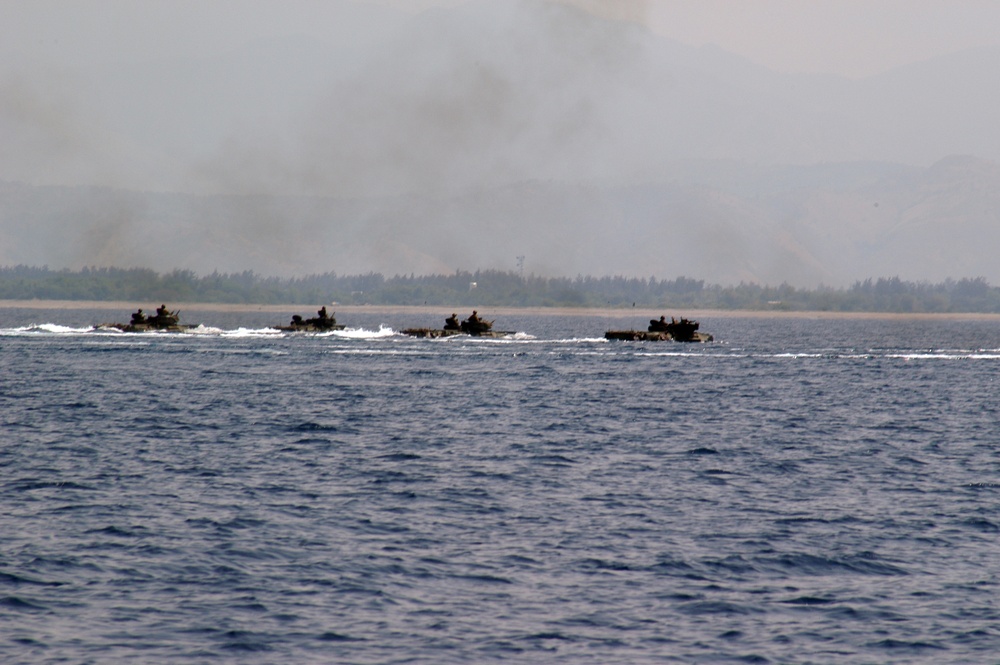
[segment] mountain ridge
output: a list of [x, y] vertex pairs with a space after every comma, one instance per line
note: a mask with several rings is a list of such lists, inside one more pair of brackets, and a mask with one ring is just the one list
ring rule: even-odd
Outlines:
[[870, 277], [896, 276], [915, 281], [979, 276], [1000, 283], [992, 251], [1000, 242], [1000, 164], [969, 156], [950, 156], [925, 169], [885, 164], [823, 165], [804, 175], [803, 169], [777, 169], [725, 163], [728, 182], [713, 186], [706, 177], [626, 185], [531, 180], [454, 195], [404, 196], [368, 199], [143, 193], [92, 187], [69, 188], [0, 183], [0, 263], [67, 266], [108, 265], [232, 272], [247, 270], [285, 276], [325, 272], [448, 273], [456, 269], [512, 269], [516, 256], [526, 256], [526, 268], [547, 276], [586, 274], [699, 278], [712, 282], [842, 286]]
[[[510, 269], [515, 256], [528, 256], [528, 268], [549, 274], [684, 275], [722, 282], [842, 284], [872, 276], [899, 275], [912, 280], [965, 276], [1000, 280], [986, 248], [996, 240], [1000, 99], [1000, 50], [976, 48], [861, 79], [776, 72], [715, 47], [692, 47], [654, 34], [638, 24], [602, 19], [568, 6], [522, 0], [476, 1], [411, 16], [350, 4], [324, 40], [286, 36], [253, 41], [210, 56], [81, 65], [35, 75], [19, 59], [0, 64], [0, 180], [54, 188], [6, 190], [0, 205], [0, 262], [71, 266], [97, 264], [292, 274], [321, 271], [434, 272], [473, 267]], [[89, 194], [57, 186], [100, 186]]]

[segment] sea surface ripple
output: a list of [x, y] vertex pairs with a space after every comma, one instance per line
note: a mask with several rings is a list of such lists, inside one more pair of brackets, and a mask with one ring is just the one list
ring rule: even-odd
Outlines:
[[416, 340], [392, 333], [406, 326], [405, 317], [365, 314], [339, 335], [278, 334], [262, 314], [203, 314], [206, 325], [191, 334], [125, 334], [91, 329], [80, 312], [0, 310], [0, 661], [7, 663], [669, 663], [995, 663], [1000, 649], [1000, 390], [1000, 326], [997, 322], [728, 318], [702, 320], [712, 344], [606, 342], [603, 330], [644, 323], [623, 318], [523, 315], [502, 323], [523, 333], [511, 339]]

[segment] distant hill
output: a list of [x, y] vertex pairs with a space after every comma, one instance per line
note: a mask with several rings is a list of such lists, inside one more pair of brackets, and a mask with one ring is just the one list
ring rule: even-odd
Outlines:
[[0, 262], [60, 266], [109, 265], [290, 275], [324, 271], [401, 273], [514, 268], [517, 256], [525, 256], [524, 269], [546, 275], [688, 276], [719, 283], [847, 284], [873, 275], [922, 280], [981, 276], [1000, 284], [1000, 268], [989, 251], [997, 246], [1000, 143], [1000, 50], [957, 53], [861, 80], [774, 72], [714, 47], [693, 48], [659, 36], [636, 24], [607, 20], [562, 4], [527, 0], [474, 0], [410, 15], [369, 3], [328, 0], [339, 18], [324, 41], [293, 36], [255, 41], [211, 57], [80, 63], [55, 72], [15, 57], [0, 66]]
[[408, 196], [352, 200], [317, 197], [218, 196], [142, 193], [100, 188], [37, 187], [0, 182], [0, 263], [78, 267], [89, 265], [142, 266], [164, 271], [179, 267], [201, 273], [244, 271], [286, 276], [334, 271], [339, 273], [444, 274], [459, 269], [513, 269], [517, 256], [526, 256], [525, 270], [547, 276], [590, 274], [670, 278], [686, 276], [721, 284], [741, 283], [843, 286], [868, 277], [896, 276], [915, 281], [979, 276], [1000, 284], [995, 248], [1000, 246], [1000, 165], [979, 158], [951, 156], [927, 168], [871, 163], [786, 168], [746, 166], [731, 162], [677, 164], [673, 180], [639, 185], [610, 185], [530, 181], [451, 196]]

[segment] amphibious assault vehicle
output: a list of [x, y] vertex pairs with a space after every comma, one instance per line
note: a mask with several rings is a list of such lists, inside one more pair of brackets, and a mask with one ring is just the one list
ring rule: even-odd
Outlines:
[[699, 332], [700, 323], [683, 318], [678, 321], [673, 318], [668, 322], [663, 315], [659, 320], [651, 319], [647, 331], [625, 330], [613, 330], [605, 332], [605, 338], [611, 340], [643, 341], [711, 342], [714, 338], [711, 334]]
[[412, 328], [401, 330], [402, 334], [424, 338], [437, 338], [458, 335], [467, 335], [479, 337], [487, 337], [498, 338], [515, 334], [515, 331], [494, 331], [492, 327], [494, 322], [480, 319], [475, 309], [470, 317], [460, 322], [454, 313], [446, 319], [445, 325], [442, 329], [419, 328]]
[[101, 324], [100, 328], [112, 328], [130, 333], [139, 332], [181, 332], [190, 330], [197, 327], [196, 325], [184, 324], [179, 324], [179, 312], [169, 312], [164, 304], [156, 309], [156, 315], [145, 315], [141, 308], [132, 314], [130, 323], [115, 323]]
[[338, 330], [343, 330], [346, 326], [337, 323], [335, 317], [327, 314], [326, 308], [324, 305], [317, 313], [316, 317], [308, 319], [304, 319], [299, 315], [293, 315], [292, 320], [288, 326], [277, 326], [278, 330], [290, 332], [326, 332]]

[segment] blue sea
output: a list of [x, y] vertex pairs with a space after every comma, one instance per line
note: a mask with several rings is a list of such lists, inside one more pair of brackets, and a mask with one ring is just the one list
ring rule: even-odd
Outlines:
[[271, 329], [289, 317], [258, 312], [196, 312], [183, 321], [204, 324], [187, 334], [130, 334], [90, 328], [108, 317], [107, 311], [0, 309], [0, 663], [998, 663], [1000, 651], [1000, 321], [702, 317], [701, 330], [716, 336], [709, 345], [604, 341], [607, 328], [645, 327], [646, 316], [485, 315], [518, 335], [505, 339], [412, 339], [394, 331], [444, 322], [435, 314], [340, 314], [346, 330], [328, 334], [288, 334]]

